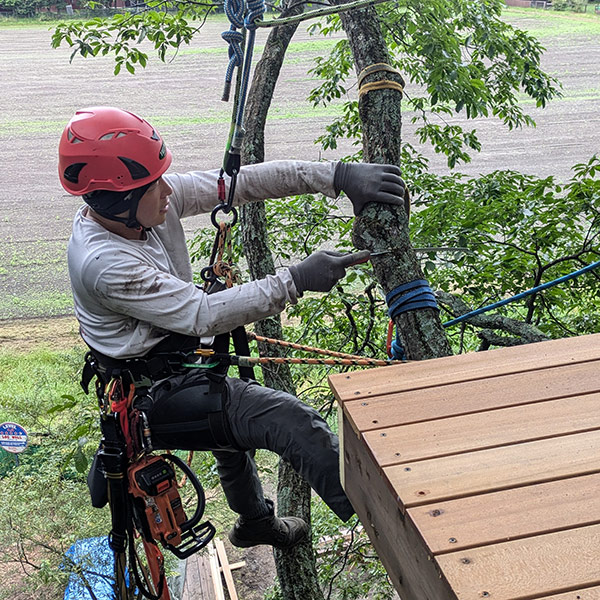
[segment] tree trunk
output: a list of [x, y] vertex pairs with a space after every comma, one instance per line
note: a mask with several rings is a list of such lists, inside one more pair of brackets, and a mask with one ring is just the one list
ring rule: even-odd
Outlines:
[[[408, 216], [401, 207], [383, 207], [369, 204], [355, 220], [353, 234], [354, 243], [356, 248], [392, 252], [372, 258], [374, 274], [386, 294], [402, 284], [425, 278], [409, 239]], [[401, 92], [395, 89], [373, 89], [359, 98], [359, 110], [363, 131], [363, 158], [365, 162], [385, 163], [400, 165], [401, 133]], [[394, 319], [407, 357], [415, 360], [446, 356], [452, 353], [439, 318], [438, 310], [426, 308], [402, 313]], [[357, 74], [367, 67], [377, 63], [389, 63], [389, 55], [375, 8], [371, 7], [341, 13], [340, 17], [352, 50]], [[399, 75], [385, 71], [377, 71], [365, 77], [364, 84], [387, 79], [403, 84]], [[339, 0], [334, 0], [334, 4], [344, 4]]]
[[[297, 28], [297, 23], [274, 28], [269, 36], [262, 56], [256, 67], [246, 106], [246, 133], [242, 147], [242, 164], [252, 164], [264, 161], [264, 129], [268, 111], [287, 47]], [[289, 551], [275, 550], [275, 562], [282, 595], [285, 600], [324, 600], [318, 584], [314, 554], [311, 543], [308, 539]], [[273, 257], [269, 248], [265, 209], [263, 203], [252, 203], [242, 207], [240, 211], [244, 253], [247, 259], [252, 278], [259, 279], [275, 272]], [[279, 466], [278, 489], [278, 513], [299, 516], [310, 525], [310, 487], [292, 468], [287, 461], [281, 460]], [[288, 365], [273, 365], [263, 370], [265, 385], [295, 394], [295, 389]], [[256, 331], [259, 335], [280, 339], [283, 335], [280, 317], [276, 316], [256, 323]], [[263, 356], [281, 356], [278, 346], [259, 344], [260, 352]], [[303, 9], [298, 3], [291, 11], [287, 11], [288, 15], [299, 14]]]

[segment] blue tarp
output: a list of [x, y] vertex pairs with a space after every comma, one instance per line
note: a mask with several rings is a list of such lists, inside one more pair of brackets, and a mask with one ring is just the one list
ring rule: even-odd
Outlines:
[[[81, 569], [83, 577], [73, 572], [70, 577], [64, 596], [64, 600], [112, 600], [114, 596], [113, 588], [114, 576], [114, 555], [108, 544], [108, 537], [96, 537], [76, 541], [66, 553], [67, 559], [63, 565], [65, 570], [73, 571], [73, 563]], [[86, 580], [93, 593], [89, 591], [83, 578]]]

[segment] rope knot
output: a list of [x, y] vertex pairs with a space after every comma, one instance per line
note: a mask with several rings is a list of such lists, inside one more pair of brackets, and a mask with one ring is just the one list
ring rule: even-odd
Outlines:
[[248, 0], [247, 6], [248, 10], [244, 21], [244, 25], [248, 31], [256, 30], [257, 28], [256, 21], [260, 20], [264, 14], [266, 9], [264, 0]]

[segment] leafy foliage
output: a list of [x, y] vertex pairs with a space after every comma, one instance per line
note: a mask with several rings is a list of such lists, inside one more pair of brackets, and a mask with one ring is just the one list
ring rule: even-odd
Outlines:
[[0, 9], [4, 10], [7, 9], [12, 10], [14, 16], [19, 17], [32, 17], [36, 15], [41, 8], [46, 8], [56, 3], [54, 0], [0, 0]]
[[78, 54], [84, 57], [113, 54], [115, 58], [114, 75], [118, 74], [124, 66], [130, 73], [134, 74], [137, 66], [146, 67], [148, 54], [137, 47], [145, 40], [150, 41], [159, 58], [164, 61], [169, 51], [175, 51], [183, 44], [188, 44], [202, 25], [191, 25], [190, 20], [204, 20], [216, 5], [209, 2], [205, 3], [167, 2], [160, 0], [152, 0], [146, 3], [147, 8], [141, 12], [118, 13], [109, 18], [98, 17], [82, 22], [71, 21], [62, 23], [57, 26], [52, 37], [52, 47], [59, 47], [63, 42], [73, 49], [71, 60]]
[[[541, 108], [560, 93], [558, 82], [541, 70], [540, 60], [543, 49], [539, 42], [522, 30], [513, 27], [501, 19], [501, 10], [505, 3], [500, 0], [436, 0], [424, 4], [415, 0], [407, 0], [399, 3], [380, 5], [378, 11], [390, 53], [390, 63], [409, 81], [411, 93], [405, 93], [407, 108], [412, 112], [411, 121], [419, 124], [416, 134], [421, 144], [431, 143], [436, 152], [446, 154], [449, 167], [470, 160], [469, 152], [480, 150], [480, 143], [475, 130], [467, 131], [446, 121], [447, 117], [464, 111], [469, 118], [493, 116], [498, 118], [510, 129], [534, 124], [533, 119], [524, 112], [520, 104], [520, 94], [526, 94]], [[313, 104], [326, 103], [345, 94], [353, 66], [351, 52], [346, 40], [341, 40], [328, 56], [318, 58], [312, 73], [324, 81], [309, 95]], [[349, 100], [344, 107], [344, 113], [327, 128], [327, 133], [319, 139], [325, 148], [335, 148], [338, 137], [357, 138], [360, 127], [357, 102]], [[326, 35], [341, 29], [339, 16], [331, 16], [326, 24], [315, 24], [312, 29]]]

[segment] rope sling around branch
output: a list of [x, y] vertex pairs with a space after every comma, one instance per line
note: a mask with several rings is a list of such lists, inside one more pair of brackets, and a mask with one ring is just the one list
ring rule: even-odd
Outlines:
[[[374, 90], [393, 89], [400, 92], [402, 97], [405, 82], [398, 70], [386, 63], [375, 63], [363, 69], [359, 75], [358, 80], [359, 99], [369, 92]], [[377, 72], [388, 72], [396, 74], [399, 78], [400, 82], [385, 78], [380, 80], [367, 83], [363, 83], [366, 77]]]

